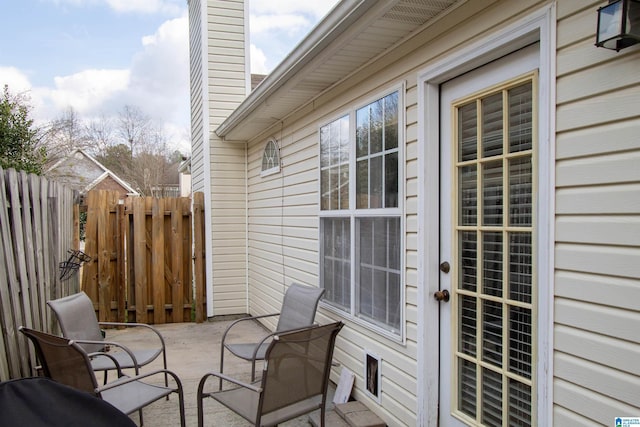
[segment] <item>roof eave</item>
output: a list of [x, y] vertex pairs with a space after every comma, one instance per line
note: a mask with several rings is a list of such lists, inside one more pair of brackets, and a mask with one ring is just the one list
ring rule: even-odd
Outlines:
[[224, 139], [254, 111], [306, 65], [310, 63], [325, 47], [341, 36], [343, 31], [364, 14], [370, 7], [365, 0], [340, 1], [336, 6], [314, 29], [264, 80], [229, 116], [215, 131], [217, 136]]

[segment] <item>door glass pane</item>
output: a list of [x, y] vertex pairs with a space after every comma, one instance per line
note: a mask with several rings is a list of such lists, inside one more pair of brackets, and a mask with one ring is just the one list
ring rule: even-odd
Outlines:
[[482, 143], [483, 157], [498, 156], [502, 154], [503, 148], [503, 109], [502, 92], [492, 95], [482, 100]]
[[532, 113], [533, 107], [532, 83], [527, 83], [508, 90], [509, 107], [509, 151], [512, 153], [531, 149], [533, 140], [532, 129], [533, 117]]
[[485, 368], [482, 371], [482, 422], [484, 426], [501, 427], [502, 425], [502, 375], [489, 369]]
[[475, 100], [474, 102], [458, 108], [458, 155], [459, 161], [464, 161], [477, 159], [477, 108]]
[[509, 222], [511, 226], [523, 226], [528, 227], [532, 225], [532, 171], [531, 156], [512, 159], [509, 162]]
[[473, 418], [476, 418], [476, 392], [477, 388], [476, 371], [476, 366], [475, 364], [464, 359], [460, 358], [459, 361], [459, 371], [458, 373], [460, 385], [458, 394], [459, 410], [464, 413]]
[[484, 232], [483, 237], [483, 294], [502, 297], [503, 279], [503, 263], [502, 259], [503, 253], [502, 232]]
[[530, 386], [510, 378], [508, 392], [509, 393], [508, 410], [509, 415], [508, 422], [509, 427], [513, 427], [528, 426], [532, 425], [531, 403], [532, 399]]
[[460, 196], [459, 204], [460, 216], [459, 220], [462, 225], [476, 225], [477, 219], [477, 182], [476, 165], [460, 168], [459, 174], [460, 190], [459, 192]]
[[[455, 349], [458, 377], [452, 392], [460, 418], [472, 417], [476, 426], [501, 426], [505, 425], [530, 426], [532, 422], [531, 410], [535, 396], [532, 380], [535, 376], [534, 329], [533, 235], [534, 183], [532, 124], [533, 83], [507, 86], [479, 99], [457, 106], [457, 134], [454, 138], [458, 155], [455, 161], [456, 193], [453, 198], [457, 203], [453, 217], [456, 221], [456, 287], [453, 293], [453, 302], [456, 308]], [[477, 156], [477, 134], [481, 134], [481, 157]], [[478, 126], [476, 108], [479, 104], [480, 122]], [[505, 135], [508, 139], [508, 149], [505, 153]]]
[[491, 363], [498, 367], [502, 367], [502, 326], [503, 308], [502, 303], [490, 301], [483, 301], [483, 340], [482, 344], [483, 348], [483, 361]]
[[459, 278], [460, 281], [459, 288], [476, 292], [477, 286], [477, 232], [466, 232], [460, 234], [460, 240], [459, 244], [461, 249], [460, 254], [458, 258], [460, 263], [459, 268], [460, 273]]
[[477, 306], [475, 297], [465, 296], [460, 296], [460, 307], [459, 311], [460, 315], [459, 324], [460, 331], [459, 332], [460, 339], [459, 346], [459, 351], [470, 356], [476, 356], [477, 317]]
[[519, 307], [510, 307], [509, 320], [509, 371], [527, 378], [531, 378], [531, 363], [532, 325], [531, 310]]
[[483, 166], [483, 225], [502, 225], [503, 203], [502, 160], [488, 163]]
[[532, 245], [530, 233], [510, 233], [509, 256], [509, 297], [510, 299], [526, 303], [531, 303], [532, 295]]

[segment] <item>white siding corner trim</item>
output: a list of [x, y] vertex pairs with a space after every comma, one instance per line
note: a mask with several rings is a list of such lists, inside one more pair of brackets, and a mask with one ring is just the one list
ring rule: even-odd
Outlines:
[[556, 14], [555, 5], [551, 4], [530, 14], [506, 28], [470, 44], [418, 73], [418, 167], [420, 178], [418, 182], [418, 253], [418, 287], [417, 426], [438, 426], [439, 346], [439, 320], [438, 305], [434, 304], [432, 295], [439, 287], [439, 270], [433, 267], [439, 265], [439, 170], [439, 115], [439, 84], [534, 42], [539, 42], [539, 117], [537, 128], [539, 137], [538, 160], [538, 230], [536, 235], [539, 252], [537, 275], [539, 279], [538, 346], [539, 355], [538, 374], [537, 418], [539, 425], [552, 425], [553, 344], [553, 252], [554, 218], [555, 110], [555, 30]]

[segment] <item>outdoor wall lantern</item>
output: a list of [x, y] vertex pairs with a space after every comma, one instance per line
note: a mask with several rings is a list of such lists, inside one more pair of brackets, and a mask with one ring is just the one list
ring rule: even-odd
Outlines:
[[625, 48], [640, 42], [640, 0], [610, 0], [609, 4], [598, 9], [598, 20], [596, 46], [618, 51]]

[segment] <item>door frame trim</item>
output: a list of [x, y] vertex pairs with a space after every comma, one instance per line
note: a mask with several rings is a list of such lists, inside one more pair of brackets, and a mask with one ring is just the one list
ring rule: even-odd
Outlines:
[[537, 418], [539, 425], [552, 425], [553, 341], [553, 276], [554, 194], [555, 182], [553, 173], [555, 162], [555, 106], [556, 8], [553, 2], [513, 24], [462, 49], [418, 72], [417, 80], [418, 98], [418, 248], [417, 282], [418, 287], [417, 376], [417, 426], [438, 426], [439, 382], [439, 304], [432, 296], [439, 287], [439, 186], [439, 84], [537, 41], [540, 43], [539, 59], [538, 182], [537, 238], [538, 242], [537, 275], [539, 283], [547, 285], [538, 287], [538, 317]]

